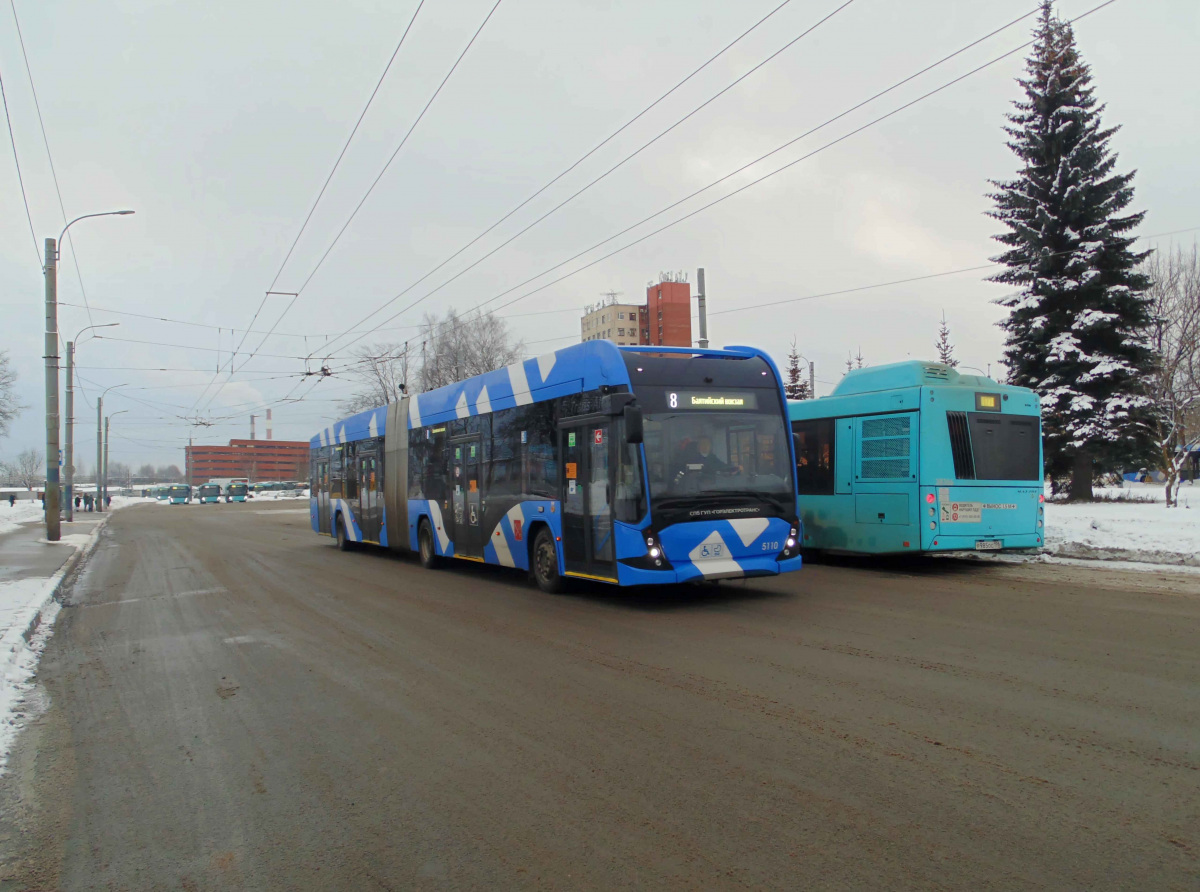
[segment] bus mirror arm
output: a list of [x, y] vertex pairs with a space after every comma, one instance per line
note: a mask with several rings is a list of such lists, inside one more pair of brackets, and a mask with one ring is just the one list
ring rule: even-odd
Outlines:
[[623, 414], [625, 426], [625, 441], [630, 444], [641, 444], [643, 440], [643, 417], [641, 407], [627, 403], [623, 410]]

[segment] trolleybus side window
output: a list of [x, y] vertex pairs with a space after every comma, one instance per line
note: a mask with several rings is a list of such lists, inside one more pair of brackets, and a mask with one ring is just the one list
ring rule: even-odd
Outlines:
[[835, 490], [834, 465], [834, 446], [835, 428], [834, 419], [795, 420], [792, 424], [796, 454], [798, 492], [803, 495], [833, 495]]

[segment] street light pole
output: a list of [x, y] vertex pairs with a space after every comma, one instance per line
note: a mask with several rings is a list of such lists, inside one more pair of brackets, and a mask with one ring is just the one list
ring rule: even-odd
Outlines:
[[46, 404], [46, 482], [44, 504], [47, 541], [55, 542], [60, 540], [59, 443], [58, 370], [59, 365], [56, 288], [56, 263], [57, 255], [55, 239], [47, 238], [45, 242], [45, 325], [44, 348]]
[[108, 505], [108, 475], [109, 453], [109, 431], [111, 418], [117, 414], [129, 411], [130, 410], [120, 410], [111, 414], [105, 418], [104, 435], [104, 489], [102, 497], [103, 504]]
[[66, 441], [64, 453], [64, 468], [66, 480], [63, 490], [66, 509], [66, 522], [73, 523], [73, 413], [74, 341], [68, 341], [66, 345], [67, 355], [66, 378], [66, 418], [65, 423]]
[[66, 382], [66, 410], [65, 427], [64, 470], [66, 477], [63, 493], [65, 499], [66, 517], [67, 522], [73, 522], [74, 480], [73, 449], [73, 431], [74, 353], [80, 337], [87, 331], [98, 328], [119, 326], [120, 322], [87, 326], [78, 333], [73, 341], [68, 341], [66, 345], [67, 353]]
[[46, 462], [45, 519], [48, 541], [55, 542], [61, 540], [60, 495], [59, 419], [58, 379], [59, 369], [57, 305], [56, 293], [57, 261], [59, 254], [57, 247], [70, 226], [82, 219], [99, 216], [133, 214], [132, 210], [82, 215], [67, 223], [57, 241], [51, 237], [45, 240], [44, 284], [45, 288], [45, 339], [44, 344], [46, 407]]
[[95, 484], [96, 506], [95, 510], [102, 511], [103, 507], [101, 492], [102, 481], [105, 469], [104, 429], [102, 413], [103, 399], [108, 391], [126, 385], [118, 384], [105, 389], [98, 398], [97, 403], [97, 450]]

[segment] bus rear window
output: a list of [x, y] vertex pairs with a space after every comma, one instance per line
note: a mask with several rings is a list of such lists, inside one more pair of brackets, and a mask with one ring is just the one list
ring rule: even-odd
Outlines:
[[[1040, 426], [1038, 417], [973, 412], [969, 413], [948, 413], [948, 425], [954, 451], [956, 477], [960, 479], [1033, 481], [1041, 479], [1040, 452]], [[970, 445], [970, 461], [965, 461], [962, 424], [962, 414], [966, 415], [966, 427]], [[967, 468], [974, 472], [966, 478]]]

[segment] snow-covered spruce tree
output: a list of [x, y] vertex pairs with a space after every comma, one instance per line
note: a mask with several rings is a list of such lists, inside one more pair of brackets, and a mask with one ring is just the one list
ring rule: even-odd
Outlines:
[[953, 346], [950, 340], [949, 327], [943, 312], [941, 323], [939, 327], [938, 338], [935, 344], [938, 356], [938, 361], [953, 368], [958, 366], [958, 360], [953, 357]]
[[1007, 332], [1005, 359], [1012, 384], [1034, 388], [1041, 396], [1047, 470], [1056, 480], [1070, 473], [1070, 499], [1090, 499], [1094, 472], [1147, 461], [1152, 451], [1146, 383], [1152, 374], [1153, 358], [1145, 337], [1151, 310], [1145, 293], [1150, 283], [1137, 267], [1147, 255], [1131, 251], [1133, 231], [1145, 213], [1120, 214], [1133, 201], [1132, 173], [1113, 174], [1117, 159], [1109, 144], [1118, 128], [1103, 128], [1088, 66], [1079, 57], [1071, 27], [1054, 16], [1050, 0], [1045, 0], [1026, 77], [1018, 81], [1026, 94], [1008, 117], [1009, 146], [1024, 165], [1015, 180], [993, 181], [995, 209], [991, 214], [1009, 230], [995, 238], [1009, 249], [994, 259], [1008, 268], [991, 279], [1020, 289], [998, 301], [1012, 311], [1000, 324]]
[[793, 340], [788, 358], [787, 379], [784, 386], [786, 398], [790, 400], [803, 400], [811, 398], [807, 380], [803, 378], [800, 363], [800, 359], [794, 338]]

